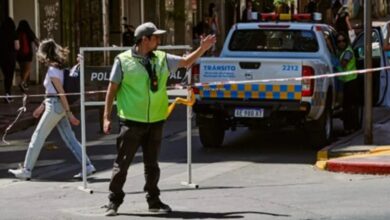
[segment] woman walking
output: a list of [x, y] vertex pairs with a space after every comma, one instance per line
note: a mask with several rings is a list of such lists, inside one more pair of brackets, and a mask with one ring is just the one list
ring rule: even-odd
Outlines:
[[[68, 102], [64, 95], [57, 95], [64, 92], [63, 86], [64, 74], [63, 68], [69, 51], [57, 44], [51, 39], [43, 41], [40, 45], [38, 50], [37, 57], [39, 61], [45, 64], [48, 68], [43, 84], [45, 88], [46, 98], [42, 104], [33, 112], [33, 116], [37, 118], [44, 112], [32, 136], [25, 158], [23, 167], [16, 169], [10, 169], [9, 172], [15, 175], [16, 178], [29, 180], [31, 177], [31, 173], [34, 167], [45, 140], [55, 126], [57, 128], [60, 134], [67, 147], [70, 149], [80, 163], [82, 162], [82, 153], [81, 145], [76, 138], [70, 124], [77, 126], [81, 122], [71, 113]], [[94, 173], [96, 171], [88, 157], [87, 160], [87, 175]], [[73, 177], [80, 178], [81, 176], [81, 172]]]
[[28, 81], [31, 73], [32, 67], [33, 49], [32, 44], [34, 44], [37, 48], [39, 45], [39, 41], [26, 20], [21, 20], [18, 25], [18, 26], [17, 30], [16, 30], [20, 45], [20, 49], [18, 51], [17, 56], [17, 60], [19, 64], [21, 71], [21, 82], [19, 86], [23, 93], [24, 92], [28, 91]]

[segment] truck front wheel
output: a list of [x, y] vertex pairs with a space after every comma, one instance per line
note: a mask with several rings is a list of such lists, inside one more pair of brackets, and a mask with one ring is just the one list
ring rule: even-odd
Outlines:
[[208, 117], [203, 115], [197, 115], [197, 119], [199, 131], [200, 140], [204, 148], [216, 148], [221, 146], [222, 145], [225, 133], [224, 122], [223, 118], [215, 115], [212, 115], [212, 117]]

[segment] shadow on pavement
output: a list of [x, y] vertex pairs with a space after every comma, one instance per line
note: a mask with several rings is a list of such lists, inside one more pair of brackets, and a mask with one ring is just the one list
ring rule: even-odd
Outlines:
[[211, 218], [213, 219], [240, 218], [244, 218], [243, 214], [248, 214], [265, 215], [269, 216], [286, 217], [290, 217], [290, 215], [273, 213], [265, 212], [247, 211], [229, 212], [221, 212], [217, 213], [205, 212], [194, 212], [178, 211], [174, 211], [170, 213], [159, 213], [155, 214], [151, 213], [138, 213], [140, 214], [134, 213], [135, 214], [129, 213], [118, 213], [118, 215], [130, 216], [147, 217], [157, 217], [166, 218], [187, 219], [207, 219]]
[[[164, 189], [159, 190], [162, 192], [174, 192], [185, 191], [202, 190], [213, 190], [218, 189], [222, 190], [227, 189], [237, 189], [246, 188], [242, 186], [233, 186], [235, 187], [229, 186], [217, 186], [215, 187], [203, 187], [195, 189], [193, 188], [182, 188]], [[135, 191], [133, 192], [128, 192], [124, 193], [127, 195], [142, 194], [146, 193], [143, 191]], [[94, 193], [98, 193], [106, 194], [110, 192], [106, 191], [94, 191]]]

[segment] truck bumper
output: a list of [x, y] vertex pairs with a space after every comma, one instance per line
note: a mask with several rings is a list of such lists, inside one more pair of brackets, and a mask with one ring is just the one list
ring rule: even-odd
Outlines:
[[[310, 106], [308, 103], [297, 101], [286, 101], [274, 100], [258, 101], [250, 100], [246, 101], [238, 100], [225, 100], [205, 99], [197, 101], [193, 109], [196, 114], [209, 117], [223, 117], [226, 121], [229, 127], [241, 126], [250, 127], [262, 127], [281, 126], [293, 124], [302, 124], [310, 111]], [[235, 108], [260, 108], [264, 110], [264, 116], [261, 118], [241, 118], [235, 117]]]

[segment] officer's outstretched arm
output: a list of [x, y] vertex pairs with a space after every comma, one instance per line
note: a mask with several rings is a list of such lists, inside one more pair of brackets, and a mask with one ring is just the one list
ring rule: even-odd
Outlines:
[[201, 43], [199, 47], [194, 51], [188, 55], [183, 58], [184, 59], [179, 62], [179, 68], [183, 68], [181, 67], [187, 68], [189, 67], [200, 57], [216, 43], [216, 36], [214, 35], [207, 35], [206, 37], [201, 39]]

